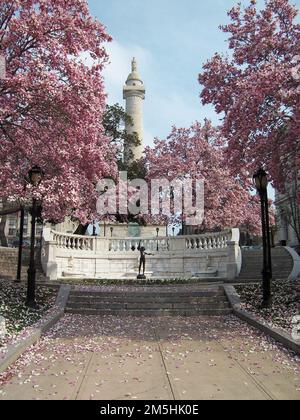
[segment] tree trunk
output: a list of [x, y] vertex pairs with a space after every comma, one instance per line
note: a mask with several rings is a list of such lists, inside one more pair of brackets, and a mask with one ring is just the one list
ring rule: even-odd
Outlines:
[[[4, 215], [2, 217], [1, 215], [0, 228], [0, 243], [2, 247], [8, 247], [8, 244], [7, 239], [5, 235], [5, 229], [6, 225], [7, 217], [8, 216]], [[7, 201], [3, 199], [2, 200], [2, 206], [3, 210], [5, 210], [7, 205]]]
[[89, 224], [84, 225], [80, 224], [74, 233], [74, 235], [78, 235], [83, 236], [85, 235], [88, 228]]

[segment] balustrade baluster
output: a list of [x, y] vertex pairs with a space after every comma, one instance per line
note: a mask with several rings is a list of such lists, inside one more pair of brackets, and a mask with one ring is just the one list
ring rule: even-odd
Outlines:
[[222, 236], [222, 248], [225, 248], [226, 246], [226, 236]]
[[227, 246], [227, 243], [229, 239], [228, 240], [227, 234], [224, 238], [224, 248], [228, 247]]

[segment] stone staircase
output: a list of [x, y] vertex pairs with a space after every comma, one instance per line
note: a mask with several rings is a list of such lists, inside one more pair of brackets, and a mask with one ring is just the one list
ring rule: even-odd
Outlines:
[[[243, 282], [257, 281], [261, 281], [262, 277], [263, 259], [263, 250], [253, 251], [243, 251], [243, 258], [242, 269], [238, 281]], [[291, 256], [285, 248], [281, 247], [277, 247], [272, 249], [272, 257], [273, 275], [273, 279], [278, 279], [287, 280], [293, 269], [293, 260]]]
[[152, 287], [144, 288], [140, 291], [136, 288], [132, 290], [120, 291], [107, 292], [103, 291], [89, 291], [71, 290], [66, 308], [66, 312], [71, 314], [94, 315], [103, 316], [107, 315], [124, 316], [202, 316], [217, 316], [230, 314], [232, 312], [223, 287], [202, 287], [192, 288], [190, 292], [186, 289], [175, 285], [174, 289], [161, 287]]

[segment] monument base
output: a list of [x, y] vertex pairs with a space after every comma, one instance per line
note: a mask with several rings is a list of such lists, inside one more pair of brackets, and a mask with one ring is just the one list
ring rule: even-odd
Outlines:
[[137, 278], [139, 280], [146, 280], [147, 279], [145, 275], [138, 275]]

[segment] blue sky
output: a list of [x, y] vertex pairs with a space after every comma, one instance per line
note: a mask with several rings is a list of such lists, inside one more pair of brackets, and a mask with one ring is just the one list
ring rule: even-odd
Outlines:
[[[88, 0], [91, 12], [96, 17], [106, 26], [109, 33], [115, 40], [107, 46], [111, 63], [105, 72], [106, 89], [108, 94], [108, 102], [112, 104], [118, 102], [124, 106], [122, 91], [123, 85], [130, 71], [130, 62], [134, 55], [138, 60], [140, 73], [146, 85], [146, 99], [144, 105], [144, 112], [145, 144], [152, 145], [155, 137], [164, 139], [170, 133], [172, 125], [187, 127], [196, 120], [201, 121], [206, 117], [211, 119], [217, 125], [219, 117], [210, 106], [202, 106], [199, 96], [201, 88], [197, 80], [203, 64], [216, 52], [227, 52], [226, 34], [221, 33], [219, 26], [229, 21], [227, 11], [237, 4], [238, 0], [101, 0]], [[292, 0], [295, 5], [300, 9], [300, 0]], [[270, 186], [270, 195], [274, 200], [274, 191]], [[259, 7], [264, 4], [264, 0], [257, 0]], [[241, 0], [242, 4], [247, 5], [250, 0]]]
[[[114, 40], [108, 47], [111, 63], [105, 72], [106, 88], [109, 95], [109, 103], [118, 102], [123, 105], [122, 88], [130, 70], [131, 57], [135, 56], [139, 63], [139, 69], [146, 86], [146, 98], [144, 106], [145, 120], [145, 143], [151, 145], [154, 137], [165, 138], [170, 133], [172, 125], [183, 126], [188, 126], [196, 120], [202, 120], [206, 117], [211, 118], [216, 124], [219, 118], [209, 106], [203, 107], [199, 98], [200, 89], [197, 79], [203, 64], [216, 52], [227, 52], [226, 35], [219, 30], [218, 26], [229, 21], [227, 11], [236, 4], [237, 0], [113, 0], [89, 0], [91, 13], [99, 19], [107, 28]], [[294, 0], [294, 4], [300, 7], [300, 0]], [[248, 4], [248, 0], [244, 0], [242, 4]], [[259, 0], [257, 4], [263, 4], [263, 0]]]

